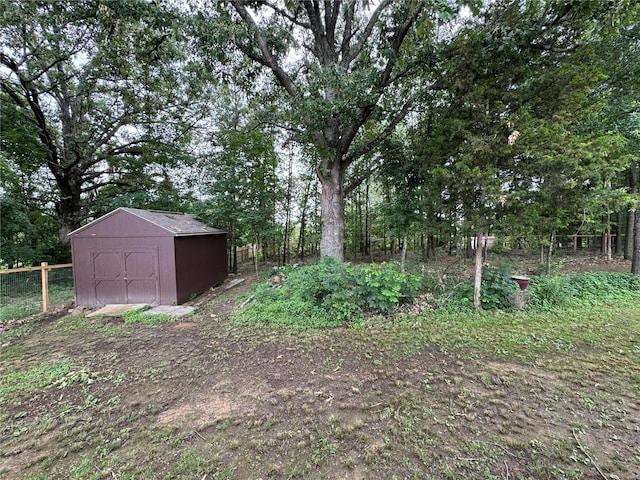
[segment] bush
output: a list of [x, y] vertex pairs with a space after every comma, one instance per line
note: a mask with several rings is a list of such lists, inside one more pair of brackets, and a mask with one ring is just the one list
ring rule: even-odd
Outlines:
[[495, 267], [485, 267], [483, 273], [481, 293], [481, 304], [484, 309], [508, 309], [513, 307], [513, 296], [517, 288], [517, 284], [511, 278], [511, 274], [508, 268], [504, 266], [499, 268]]
[[[640, 295], [640, 276], [622, 273], [608, 272], [597, 272], [565, 276], [536, 276], [532, 277], [527, 288], [528, 302], [528, 308], [533, 309], [549, 310], [554, 308], [588, 304], [601, 304], [608, 301], [620, 301]], [[511, 279], [508, 267], [495, 268], [487, 266], [483, 273], [481, 300], [484, 309], [508, 309], [512, 307], [512, 299], [518, 285]], [[471, 308], [471, 301], [473, 294], [473, 284], [466, 281], [449, 294], [450, 301], [446, 308], [463, 309]]]
[[[278, 284], [260, 283], [251, 291], [255, 300], [234, 314], [239, 320], [305, 326], [334, 326], [358, 321], [364, 317], [364, 311], [387, 314], [391, 313], [396, 306], [404, 302], [413, 300], [420, 287], [420, 277], [400, 272], [396, 263], [373, 264], [356, 267], [331, 257], [323, 257], [317, 264], [295, 267], [287, 270], [288, 274], [285, 281]], [[282, 274], [279, 278], [285, 278]]]
[[529, 294], [529, 300], [528, 305], [533, 308], [546, 309], [559, 305], [569, 296], [574, 295], [567, 287], [566, 281], [562, 277], [554, 276], [543, 276], [541, 277], [532, 277], [527, 290]]
[[358, 286], [356, 291], [359, 301], [373, 311], [390, 314], [397, 305], [414, 299], [420, 288], [422, 282], [418, 276], [400, 273], [396, 264], [383, 263], [364, 265], [359, 268], [357, 278]]
[[[495, 267], [488, 266], [483, 269], [482, 287], [480, 300], [483, 309], [490, 310], [500, 309], [503, 310], [513, 308], [513, 297], [518, 285], [511, 278], [510, 270], [508, 266]], [[440, 304], [450, 310], [470, 311], [474, 309], [473, 301], [474, 287], [473, 279], [455, 285], [451, 291], [443, 295]]]
[[596, 272], [562, 277], [534, 277], [529, 285], [530, 300], [529, 307], [544, 309], [581, 304], [599, 304], [609, 301], [620, 301], [640, 295], [640, 276], [630, 274], [610, 272]]

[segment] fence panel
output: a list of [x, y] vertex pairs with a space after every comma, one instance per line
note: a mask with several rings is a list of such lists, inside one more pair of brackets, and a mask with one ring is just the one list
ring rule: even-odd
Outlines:
[[7, 270], [0, 270], [0, 320], [8, 320], [22, 318], [38, 312], [47, 311], [50, 307], [63, 305], [73, 300], [73, 277], [71, 264], [51, 265], [44, 263], [39, 267], [22, 268]]
[[236, 252], [237, 258], [237, 262], [240, 264], [245, 263], [251, 260], [252, 261], [254, 257], [254, 245], [248, 245], [241, 247], [237, 248]]

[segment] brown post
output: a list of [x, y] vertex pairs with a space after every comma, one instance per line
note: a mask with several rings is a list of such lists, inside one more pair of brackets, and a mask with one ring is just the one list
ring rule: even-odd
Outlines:
[[49, 303], [48, 284], [48, 262], [41, 262], [41, 276], [42, 298], [42, 302], [43, 312], [47, 312]]

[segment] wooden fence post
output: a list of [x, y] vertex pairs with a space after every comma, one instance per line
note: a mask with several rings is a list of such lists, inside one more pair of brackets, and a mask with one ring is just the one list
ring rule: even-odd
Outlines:
[[41, 275], [42, 297], [42, 304], [43, 312], [47, 312], [49, 303], [48, 280], [48, 262], [41, 262]]

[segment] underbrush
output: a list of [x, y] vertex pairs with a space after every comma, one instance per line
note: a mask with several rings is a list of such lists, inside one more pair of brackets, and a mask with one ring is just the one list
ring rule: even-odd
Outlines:
[[[486, 267], [483, 274], [481, 301], [484, 310], [499, 310], [508, 311], [514, 309], [514, 298], [517, 293], [523, 297], [528, 311], [546, 311], [588, 305], [599, 305], [606, 303], [623, 301], [640, 296], [640, 276], [625, 273], [607, 272], [586, 273], [563, 276], [531, 276], [527, 289], [523, 292], [518, 292], [518, 286], [511, 277], [510, 268], [504, 267]], [[473, 282], [470, 280], [446, 287], [442, 293], [436, 297], [436, 310], [441, 309], [457, 311], [473, 311]]]
[[[418, 294], [424, 293], [409, 311], [409, 315], [430, 311], [437, 317], [443, 318], [462, 313], [468, 314], [473, 311], [473, 281], [450, 278], [448, 284], [435, 282], [433, 278], [400, 272], [397, 263], [370, 264], [355, 266], [329, 258], [323, 258], [316, 264], [305, 266], [296, 265], [274, 269], [268, 281], [257, 284], [244, 304], [233, 315], [239, 321], [309, 327], [330, 327], [344, 325], [358, 325], [368, 318], [399, 320], [397, 315], [391, 316], [401, 304], [412, 303]], [[533, 276], [524, 292], [520, 291], [512, 276], [513, 266], [506, 264], [499, 266], [486, 266], [483, 273], [481, 301], [484, 310], [515, 311], [514, 299], [519, 298], [526, 312], [557, 312], [576, 307], [616, 303], [640, 297], [640, 277], [631, 274], [608, 272], [586, 273], [567, 276]]]
[[242, 321], [315, 327], [320, 326], [334, 326], [357, 323], [363, 319], [366, 313], [381, 314], [391, 314], [398, 305], [412, 301], [421, 288], [422, 284], [419, 276], [400, 272], [396, 263], [371, 264], [356, 266], [339, 261], [331, 257], [324, 257], [316, 264], [304, 266], [293, 266], [276, 270], [270, 280], [254, 287], [248, 300], [243, 307], [233, 314], [236, 319]]
[[599, 305], [612, 302], [622, 302], [640, 296], [640, 276], [624, 273], [602, 272], [595, 272], [559, 277], [550, 277], [544, 276], [532, 278], [528, 289], [530, 297], [529, 302], [529, 308], [542, 310], [578, 306]]

